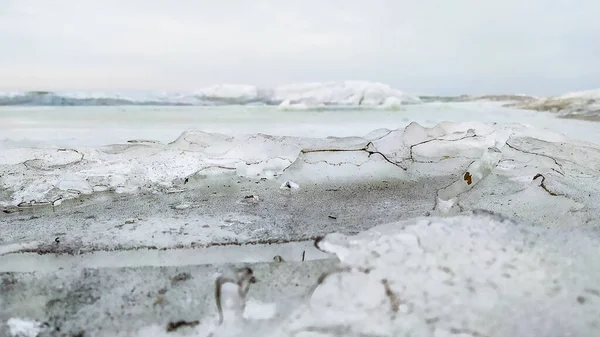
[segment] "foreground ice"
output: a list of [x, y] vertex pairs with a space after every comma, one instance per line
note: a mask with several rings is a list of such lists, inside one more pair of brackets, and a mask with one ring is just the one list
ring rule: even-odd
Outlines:
[[541, 111], [549, 111], [558, 113], [561, 117], [594, 120], [600, 120], [600, 89], [591, 90], [569, 93], [561, 95], [516, 103], [510, 105], [516, 107]]
[[489, 336], [595, 336], [600, 334], [600, 263], [597, 257], [597, 247], [600, 242], [597, 233], [548, 230], [508, 220], [499, 216], [478, 212], [473, 215], [448, 218], [423, 218], [379, 226], [354, 236], [330, 234], [317, 244], [322, 250], [336, 254], [341, 262], [340, 268], [325, 275], [313, 293], [309, 303], [301, 307], [284, 322], [270, 336]]
[[[567, 222], [562, 228], [547, 228], [513, 220], [484, 211], [475, 211], [460, 216], [448, 217], [422, 217], [381, 225], [355, 235], [329, 234], [315, 243], [319, 249], [336, 255], [339, 261], [317, 261], [252, 265], [260, 281], [248, 292], [249, 304], [245, 311], [246, 322], [229, 322], [218, 328], [211, 286], [219, 267], [201, 266], [150, 268], [90, 269], [79, 271], [65, 270], [55, 274], [35, 273], [14, 273], [2, 275], [4, 288], [12, 291], [4, 293], [6, 308], [28, 320], [44, 321], [52, 317], [51, 325], [66, 333], [79, 331], [96, 336], [328, 336], [493, 336], [497, 337], [560, 336], [597, 336], [600, 332], [600, 269], [597, 249], [600, 239], [597, 231]], [[172, 333], [166, 333], [167, 321], [199, 321], [197, 326]]]
[[420, 103], [419, 98], [394, 89], [388, 85], [376, 82], [354, 81], [343, 81], [345, 82], [303, 83], [284, 85], [273, 88], [260, 88], [250, 85], [216, 85], [185, 93], [179, 92], [47, 92], [43, 91], [27, 92], [8, 92], [0, 93], [0, 105], [56, 105], [60, 106], [77, 105], [207, 105], [254, 104], [277, 105], [281, 103], [308, 106], [334, 105], [339, 106], [376, 106], [391, 107], [396, 104], [409, 103]]

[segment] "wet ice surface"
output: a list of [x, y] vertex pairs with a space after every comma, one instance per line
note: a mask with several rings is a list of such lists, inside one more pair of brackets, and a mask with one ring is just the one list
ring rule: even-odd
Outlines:
[[[200, 320], [199, 326], [179, 330], [182, 335], [331, 336], [375, 335], [394, 336], [410, 331], [417, 336], [496, 336], [560, 335], [595, 336], [598, 331], [599, 266], [597, 256], [600, 195], [600, 145], [576, 141], [559, 134], [517, 124], [469, 123], [444, 123], [430, 128], [414, 123], [398, 129], [380, 129], [351, 138], [314, 138], [301, 133], [293, 137], [264, 134], [185, 132], [170, 144], [145, 141], [102, 147], [86, 144], [62, 148], [43, 146], [34, 150], [22, 142], [7, 141], [0, 153], [0, 197], [6, 213], [0, 213], [0, 321], [11, 318], [48, 323], [66, 333], [106, 336], [164, 335], [168, 322]], [[261, 282], [251, 288], [245, 323], [215, 327], [214, 278], [226, 266], [251, 263]], [[337, 260], [311, 246], [312, 239], [333, 232], [318, 244], [341, 260], [340, 273], [334, 272], [319, 285], [319, 274], [336, 270]], [[464, 215], [475, 209], [494, 211], [521, 222], [515, 223], [490, 215]], [[598, 133], [587, 133], [587, 126], [578, 132], [591, 139]]]

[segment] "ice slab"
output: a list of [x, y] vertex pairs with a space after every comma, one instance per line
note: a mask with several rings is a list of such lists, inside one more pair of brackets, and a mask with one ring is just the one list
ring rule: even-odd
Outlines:
[[[207, 188], [212, 179], [271, 181], [278, 187], [290, 181], [300, 185], [362, 184], [409, 181], [424, 185], [429, 178], [443, 179], [431, 187], [438, 192], [431, 196], [434, 204], [443, 204], [442, 210], [435, 207], [431, 211], [447, 213], [478, 207], [505, 213], [514, 204], [513, 197], [528, 201], [518, 204], [524, 212], [512, 212], [530, 221], [537, 221], [534, 215], [550, 204], [556, 204], [554, 219], [547, 218], [546, 223], [557, 224], [572, 217], [583, 223], [598, 223], [600, 145], [570, 140], [562, 135], [521, 125], [444, 122], [430, 129], [411, 122], [405, 129], [374, 132], [365, 137], [327, 138], [289, 137], [260, 134], [233, 136], [188, 130], [170, 144], [143, 142], [113, 145], [97, 148], [11, 148], [0, 152], [0, 183], [3, 189], [0, 193], [0, 203], [8, 212], [40, 205], [57, 205], [65, 200], [108, 191], [119, 194], [168, 193]], [[541, 196], [528, 200], [527, 188]], [[544, 178], [544, 183], [531, 185], [539, 174]], [[255, 202], [261, 203], [260, 194], [256, 195]]]
[[568, 231], [544, 228], [514, 221], [486, 212], [476, 212], [471, 215], [446, 218], [422, 218], [382, 225], [356, 235], [330, 234], [317, 243], [318, 247], [325, 251], [336, 254], [341, 262], [339, 268], [326, 273], [314, 291], [309, 302], [287, 318], [270, 336], [299, 336], [318, 332], [318, 336], [394, 336], [403, 335], [426, 336], [499, 336], [564, 335], [593, 336], [600, 333], [600, 263], [596, 255], [600, 237], [592, 231]]

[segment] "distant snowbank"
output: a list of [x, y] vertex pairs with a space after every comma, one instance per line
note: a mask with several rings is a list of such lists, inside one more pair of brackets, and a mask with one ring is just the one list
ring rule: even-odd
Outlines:
[[561, 117], [594, 120], [600, 120], [600, 89], [591, 90], [567, 93], [566, 94], [533, 100], [520, 102], [511, 105], [509, 106], [540, 111], [548, 111], [558, 113]]
[[313, 106], [384, 106], [386, 102], [394, 101], [404, 104], [411, 104], [420, 103], [420, 98], [407, 94], [382, 83], [358, 81], [344, 81], [346, 82], [304, 83], [284, 85], [273, 88], [261, 88], [250, 85], [216, 85], [200, 89], [194, 92], [48, 92], [44, 91], [12, 92], [0, 93], [0, 105], [48, 105], [55, 106], [120, 105], [187, 105], [196, 106], [256, 104], [294, 106], [300, 105], [308, 107]]

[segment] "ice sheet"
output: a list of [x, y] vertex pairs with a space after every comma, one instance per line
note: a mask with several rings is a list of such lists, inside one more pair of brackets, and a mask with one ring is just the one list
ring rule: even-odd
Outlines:
[[[531, 214], [547, 217], [547, 223], [560, 223], [574, 216], [584, 223], [596, 223], [599, 188], [600, 146], [571, 140], [562, 135], [524, 126], [446, 122], [429, 129], [413, 122], [405, 128], [369, 135], [370, 140], [360, 137], [336, 138], [289, 137], [254, 134], [235, 137], [198, 131], [187, 131], [170, 144], [142, 142], [93, 148], [13, 148], [0, 151], [0, 182], [3, 187], [0, 202], [3, 206], [31, 207], [41, 204], [58, 206], [62, 201], [89, 194], [111, 191], [120, 194], [157, 193], [195, 189], [186, 182], [221, 177], [275, 180], [275, 187], [291, 181], [299, 185], [344, 183], [348, 184], [390, 181], [419, 181], [439, 177], [455, 177], [445, 185], [436, 186], [437, 196], [430, 196], [440, 207], [433, 207], [432, 212], [451, 213], [464, 209], [483, 208], [510, 213], [513, 197], [527, 200], [515, 205], [528, 210], [517, 214], [533, 221]], [[544, 216], [545, 205], [553, 204], [563, 199]], [[531, 192], [537, 196], [531, 200], [526, 199]]]
[[542, 131], [548, 130], [561, 133], [572, 139], [595, 142], [600, 144], [600, 134], [595, 123], [570, 119], [559, 119], [548, 113], [505, 108], [499, 102], [469, 102], [465, 103], [431, 103], [416, 105], [405, 105], [399, 110], [361, 109], [344, 109], [324, 111], [316, 110], [290, 110], [282, 111], [275, 107], [257, 107], [253, 106], [235, 107], [0, 107], [0, 148], [33, 146], [38, 147], [67, 147], [76, 146], [97, 147], [114, 143], [124, 143], [130, 140], [151, 140], [167, 143], [178, 137], [185, 130], [200, 130], [213, 133], [221, 133], [233, 136], [246, 134], [261, 133], [280, 136], [319, 137], [335, 136], [340, 137], [363, 136], [374, 130], [403, 128], [413, 121], [430, 128], [443, 121], [460, 122], [476, 122], [506, 124], [516, 123], [531, 126]]

